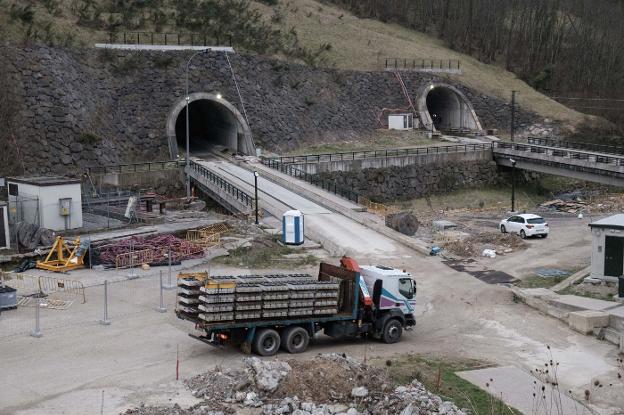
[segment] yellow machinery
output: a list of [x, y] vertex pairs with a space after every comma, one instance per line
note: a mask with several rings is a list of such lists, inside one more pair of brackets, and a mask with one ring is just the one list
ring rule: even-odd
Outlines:
[[84, 257], [86, 253], [85, 247], [80, 245], [80, 236], [75, 239], [73, 249], [70, 249], [64, 240], [62, 236], [58, 236], [55, 241], [48, 255], [44, 261], [37, 261], [36, 268], [57, 272], [63, 272], [84, 267]]

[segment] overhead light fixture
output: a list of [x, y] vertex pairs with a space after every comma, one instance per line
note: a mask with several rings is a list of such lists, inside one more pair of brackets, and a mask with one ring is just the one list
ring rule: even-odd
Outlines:
[[217, 99], [222, 99], [222, 95], [219, 93], [217, 93], [216, 96]]

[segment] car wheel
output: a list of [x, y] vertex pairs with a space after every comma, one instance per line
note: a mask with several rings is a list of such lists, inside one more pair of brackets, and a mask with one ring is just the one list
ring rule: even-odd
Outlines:
[[399, 341], [401, 337], [403, 329], [401, 324], [398, 320], [394, 319], [389, 319], [386, 323], [383, 330], [382, 337], [382, 342], [390, 344], [395, 343]]
[[290, 353], [301, 353], [305, 351], [309, 343], [309, 336], [308, 332], [304, 328], [297, 326], [287, 327], [282, 333], [281, 338], [281, 344], [283, 349]]
[[280, 336], [275, 330], [271, 329], [262, 329], [257, 332], [254, 340], [253, 345], [254, 352], [261, 356], [272, 356], [276, 354], [279, 349], [280, 345]]
[[505, 225], [501, 225], [500, 227], [501, 233], [507, 233], [507, 231]]
[[527, 237], [527, 236], [524, 230], [521, 230], [520, 233], [520, 235], [522, 239], [526, 239]]
[[548, 236], [548, 234], [544, 234], [540, 237], [545, 238], [549, 237]]

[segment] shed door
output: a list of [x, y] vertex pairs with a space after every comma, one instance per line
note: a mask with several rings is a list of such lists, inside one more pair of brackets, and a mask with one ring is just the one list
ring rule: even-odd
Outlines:
[[8, 241], [6, 239], [5, 218], [4, 213], [5, 207], [3, 206], [4, 207], [0, 207], [0, 248], [4, 248], [8, 245]]
[[618, 277], [623, 275], [624, 259], [624, 239], [620, 237], [605, 236], [605, 260], [604, 275], [607, 276]]

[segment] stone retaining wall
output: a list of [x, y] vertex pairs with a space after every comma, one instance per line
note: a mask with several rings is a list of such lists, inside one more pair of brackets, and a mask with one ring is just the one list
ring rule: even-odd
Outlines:
[[495, 185], [503, 181], [503, 177], [499, 173], [496, 163], [492, 161], [479, 161], [475, 162], [463, 161], [450, 164], [446, 163], [442, 164], [438, 163], [400, 167], [370, 168], [346, 172], [331, 172], [319, 173], [321, 178], [334, 181], [339, 185], [350, 189], [377, 202], [389, 202], [419, 198], [433, 194], [450, 192], [455, 190], [476, 187]]
[[[41, 46], [31, 47], [0, 46], [0, 142], [5, 160], [0, 157], [0, 175], [21, 174], [78, 174], [87, 166], [169, 159], [170, 155], [166, 132], [166, 120], [173, 106], [184, 98], [185, 68], [190, 52], [162, 52], [53, 48]], [[362, 72], [312, 68], [254, 55], [234, 54], [230, 56], [245, 104], [253, 137], [257, 146], [277, 153], [320, 142], [349, 140], [380, 127], [377, 120], [382, 108], [400, 108], [408, 106], [397, 81], [389, 72]], [[190, 72], [190, 92], [221, 93], [226, 100], [243, 112], [224, 54], [211, 53], [194, 57]], [[403, 78], [413, 97], [423, 85], [432, 82], [448, 82], [460, 89], [470, 100], [484, 128], [508, 129], [509, 123], [509, 105], [500, 99], [483, 95], [456, 82], [423, 73], [404, 73]], [[541, 121], [535, 114], [519, 110], [516, 118], [519, 130]]]

